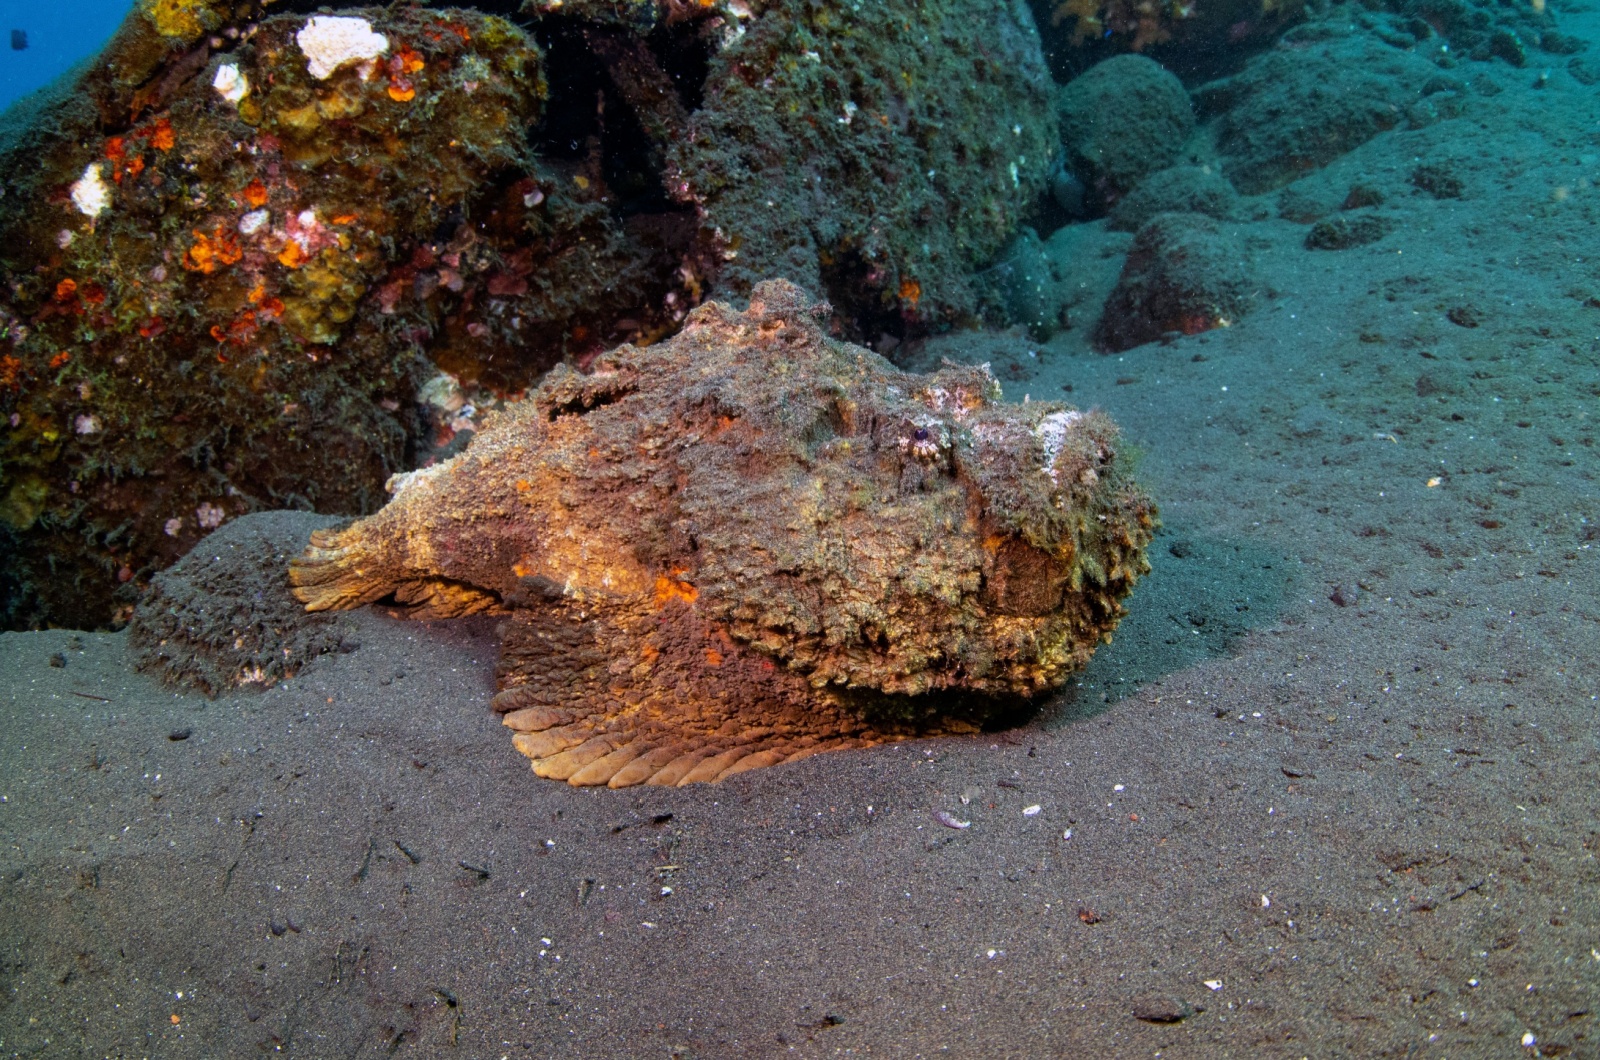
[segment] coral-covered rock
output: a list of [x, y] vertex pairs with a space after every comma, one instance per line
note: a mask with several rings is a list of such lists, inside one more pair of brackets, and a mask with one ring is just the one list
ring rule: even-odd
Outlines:
[[1098, 64], [1061, 88], [1056, 99], [1067, 163], [1084, 179], [1092, 198], [1104, 209], [1131, 191], [1144, 176], [1172, 165], [1196, 126], [1188, 94], [1179, 80], [1148, 57], [1125, 54]]
[[[475, 380], [521, 387], [564, 354], [597, 348], [600, 322], [631, 317], [635, 332], [672, 321], [662, 298], [680, 258], [626, 237], [580, 164], [538, 166], [529, 156], [526, 131], [540, 120], [545, 87], [541, 49], [516, 25], [478, 12], [346, 9], [333, 36], [307, 33], [315, 20], [285, 15], [246, 26], [216, 55], [205, 41], [151, 88], [127, 91], [131, 75], [98, 73], [84, 84], [101, 106], [68, 99], [13, 141], [0, 163], [9, 192], [0, 207], [0, 266], [11, 279], [1, 310], [16, 323], [1, 339], [0, 532], [12, 557], [0, 588], [6, 625], [59, 621], [91, 626], [125, 616], [134, 591], [219, 521], [256, 509], [301, 505], [336, 511], [369, 511], [418, 438], [411, 399], [434, 363]], [[111, 53], [168, 26], [166, 5], [136, 9]]]
[[313, 610], [348, 608], [388, 598], [420, 617], [505, 612], [498, 707], [539, 774], [581, 784], [683, 783], [720, 777], [838, 747], [969, 727], [1061, 685], [1117, 623], [1154, 529], [1154, 509], [1116, 460], [1110, 420], [1052, 403], [1005, 405], [985, 368], [951, 368], [924, 377], [898, 371], [874, 352], [828, 339], [821, 328], [830, 311], [784, 281], [757, 285], [746, 313], [712, 302], [696, 310], [680, 335], [650, 348], [621, 347], [597, 360], [589, 376], [558, 367], [530, 397], [493, 418], [462, 456], [395, 480], [389, 506], [342, 532], [320, 532], [290, 570], [296, 593]]
[[[414, 346], [391, 340], [378, 311], [357, 316], [369, 291], [404, 254], [473, 201], [478, 185], [518, 158], [520, 130], [539, 114], [539, 53], [514, 26], [479, 15], [370, 12], [388, 52], [315, 77], [296, 38], [304, 17], [269, 18], [235, 40], [232, 52], [170, 71], [159, 94], [133, 92], [113, 131], [81, 127], [5, 157], [10, 194], [0, 224], [0, 263], [11, 278], [7, 308], [23, 325], [11, 331], [6, 357], [17, 366], [1, 402], [11, 422], [0, 430], [4, 532], [10, 545], [8, 620], [95, 624], [115, 617], [113, 604], [220, 521], [256, 508], [299, 503], [361, 511], [405, 456], [405, 426], [393, 414], [409, 394]], [[188, 25], [160, 4], [136, 11], [158, 31]], [[54, 116], [68, 124], [86, 115], [69, 107]]]
[[1173, 333], [1194, 334], [1231, 323], [1247, 310], [1255, 285], [1243, 241], [1212, 219], [1200, 214], [1173, 213], [1158, 215], [1137, 232], [1116, 287], [1108, 299], [1093, 336], [1096, 346], [1107, 352], [1119, 352]]

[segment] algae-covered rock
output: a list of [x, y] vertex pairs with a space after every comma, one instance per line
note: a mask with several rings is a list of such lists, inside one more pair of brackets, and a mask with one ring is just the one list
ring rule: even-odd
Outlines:
[[1096, 346], [1106, 352], [1119, 352], [1175, 332], [1190, 335], [1231, 324], [1248, 309], [1256, 286], [1246, 249], [1241, 239], [1208, 216], [1190, 213], [1160, 214], [1142, 227], [1135, 236], [1117, 284], [1108, 299], [1093, 336]]
[[283, 570], [290, 557], [302, 549], [306, 534], [331, 527], [344, 520], [302, 512], [276, 511], [249, 514], [227, 524], [205, 538], [173, 566], [155, 576], [152, 587], [136, 607], [129, 631], [129, 645], [137, 667], [175, 685], [214, 695], [239, 687], [268, 687], [295, 674], [323, 654], [354, 650], [350, 628], [336, 616], [307, 613], [292, 595]]
[[1136, 55], [1123, 55], [1100, 63], [1061, 88], [1057, 98], [1065, 156], [1069, 165], [1084, 180], [1094, 201], [1104, 209], [1135, 188], [1144, 176], [1172, 165], [1195, 128], [1195, 119], [1187, 91], [1176, 77], [1148, 58]]
[[978, 291], [967, 275], [992, 262], [1045, 186], [1055, 148], [1056, 121], [1036, 30], [1025, 4], [987, 0], [881, 0], [867, 5], [775, 0], [747, 21], [712, 60], [703, 106], [687, 118], [669, 154], [675, 194], [698, 205], [709, 241], [723, 259], [716, 290], [742, 296], [760, 279], [781, 274], [828, 295], [850, 334], [870, 339], [971, 319], [976, 315]]
[[714, 302], [698, 308], [681, 334], [650, 348], [621, 347], [597, 360], [590, 376], [559, 368], [526, 400], [497, 415], [458, 458], [395, 480], [390, 505], [343, 531], [317, 533], [290, 571], [297, 595], [314, 611], [356, 607], [387, 598], [420, 617], [505, 613], [497, 706], [540, 776], [613, 786], [709, 780], [827, 750], [930, 732], [969, 730], [1063, 684], [1117, 624], [1154, 530], [1154, 509], [1117, 457], [1111, 420], [1053, 403], [1005, 404], [987, 367], [950, 367], [927, 376], [898, 371], [876, 353], [826, 337], [829, 312], [787, 281], [758, 284], [745, 313]]
[[1280, 188], [1322, 166], [1404, 120], [1405, 108], [1439, 80], [1438, 69], [1426, 59], [1341, 27], [1318, 23], [1305, 29], [1295, 48], [1276, 50], [1256, 58], [1242, 73], [1198, 88], [1196, 95], [1204, 111], [1217, 115], [1216, 136], [1226, 175], [1245, 194], [1259, 194]]

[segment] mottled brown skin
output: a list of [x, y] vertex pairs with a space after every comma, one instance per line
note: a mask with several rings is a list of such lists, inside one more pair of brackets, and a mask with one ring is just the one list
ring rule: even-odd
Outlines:
[[496, 706], [540, 776], [614, 786], [701, 782], [827, 750], [973, 727], [1063, 683], [1117, 624], [1155, 526], [1154, 506], [1120, 471], [1109, 419], [1051, 403], [1005, 405], [987, 368], [950, 367], [927, 376], [900, 372], [872, 351], [828, 339], [817, 325], [828, 313], [788, 282], [759, 284], [746, 313], [712, 302], [696, 310], [680, 335], [652, 348], [622, 347], [599, 359], [588, 376], [558, 367], [530, 397], [491, 420], [460, 457], [392, 481], [390, 505], [341, 532], [319, 532], [290, 572], [296, 595], [312, 610], [355, 607], [390, 597], [419, 617], [506, 613]]

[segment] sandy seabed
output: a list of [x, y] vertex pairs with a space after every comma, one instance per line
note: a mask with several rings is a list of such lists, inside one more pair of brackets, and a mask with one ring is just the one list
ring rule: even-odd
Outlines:
[[[945, 354], [994, 361], [1012, 399], [1059, 397], [1109, 410], [1135, 445], [1166, 522], [1127, 621], [1078, 682], [1026, 728], [837, 754], [688, 789], [582, 790], [534, 778], [487, 707], [496, 648], [490, 621], [417, 625], [372, 612], [350, 615], [346, 646], [279, 686], [206, 700], [134, 671], [125, 636], [54, 631], [0, 636], [0, 1052], [11, 1056], [915, 1057], [1475, 1057], [1600, 1055], [1600, 809], [1596, 712], [1600, 681], [1600, 518], [1595, 441], [1600, 398], [1600, 141], [1596, 90], [1566, 75], [1477, 64], [1472, 74], [1493, 83], [1459, 119], [1384, 134], [1305, 180], [1382, 187], [1397, 230], [1369, 247], [1308, 251], [1305, 225], [1267, 218], [1238, 224], [1264, 284], [1235, 326], [1107, 357], [1088, 352], [1081, 327], [1039, 346], [1016, 336], [945, 339]], [[1436, 200], [1408, 182], [1419, 159], [1450, 164], [1464, 195]]]

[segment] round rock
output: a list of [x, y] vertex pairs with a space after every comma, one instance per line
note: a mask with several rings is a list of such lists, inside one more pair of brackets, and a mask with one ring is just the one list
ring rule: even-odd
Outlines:
[[1196, 126], [1189, 95], [1177, 77], [1146, 56], [1126, 54], [1099, 63], [1063, 87], [1057, 97], [1063, 147], [1069, 166], [1086, 182], [1090, 198], [1103, 207], [1111, 205], [1137, 185], [1148, 174], [1172, 165]]
[[286, 567], [311, 532], [344, 523], [347, 519], [293, 511], [269, 511], [239, 517], [205, 538], [172, 567], [156, 576], [151, 590], [136, 608], [130, 628], [130, 646], [138, 669], [159, 675], [165, 681], [213, 695], [241, 686], [266, 686], [291, 675], [325, 652], [353, 649], [350, 620], [309, 612], [290, 594]]
[[1194, 334], [1227, 324], [1245, 312], [1254, 283], [1242, 240], [1211, 218], [1195, 213], [1164, 213], [1144, 225], [1136, 235], [1117, 284], [1107, 302], [1094, 335], [1095, 346], [1105, 352], [1118, 352], [1155, 340], [1168, 333]]
[[1186, 212], [1203, 214], [1222, 221], [1232, 218], [1239, 207], [1240, 199], [1232, 185], [1213, 168], [1181, 165], [1167, 168], [1149, 175], [1136, 188], [1113, 207], [1107, 219], [1107, 227], [1115, 231], [1135, 232], [1158, 214], [1168, 212]]

